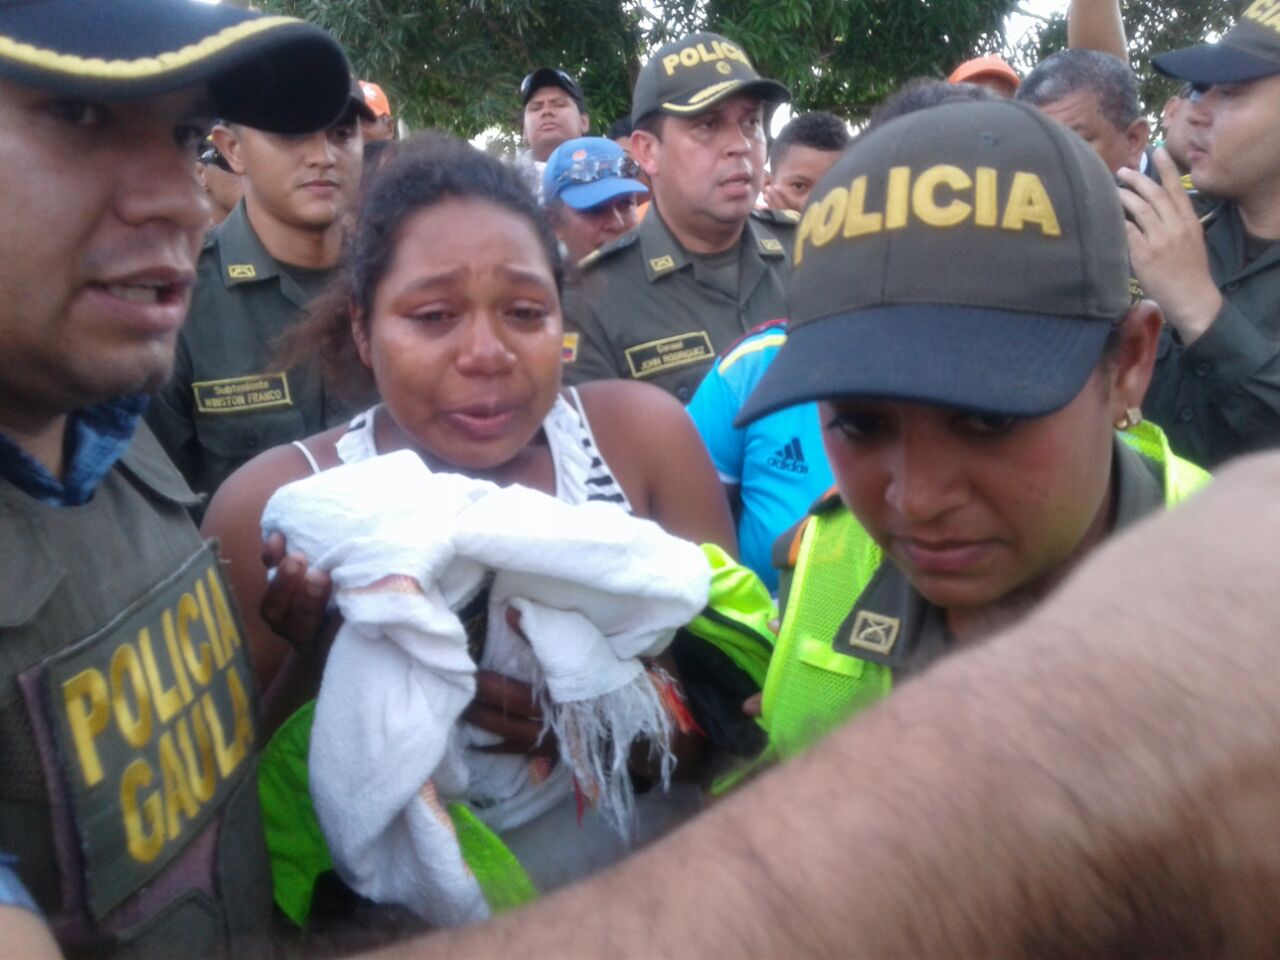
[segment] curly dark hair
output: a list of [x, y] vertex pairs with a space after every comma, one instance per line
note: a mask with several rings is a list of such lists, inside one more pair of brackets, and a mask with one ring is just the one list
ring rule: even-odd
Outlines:
[[346, 240], [342, 262], [328, 288], [311, 303], [305, 319], [282, 338], [279, 359], [285, 368], [310, 360], [318, 354], [327, 378], [345, 398], [362, 403], [377, 394], [371, 373], [360, 360], [350, 328], [353, 318], [367, 323], [377, 287], [390, 267], [404, 222], [418, 211], [452, 200], [470, 199], [487, 201], [530, 222], [550, 265], [558, 292], [563, 294], [564, 266], [558, 242], [521, 172], [447, 134], [429, 133], [399, 142], [364, 185], [358, 213]]

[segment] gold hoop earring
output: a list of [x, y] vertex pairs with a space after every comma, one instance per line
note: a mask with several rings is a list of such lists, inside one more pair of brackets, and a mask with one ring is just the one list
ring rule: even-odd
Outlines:
[[1143, 416], [1139, 407], [1128, 407], [1122, 417], [1113, 424], [1117, 430], [1129, 430], [1139, 425], [1143, 420]]

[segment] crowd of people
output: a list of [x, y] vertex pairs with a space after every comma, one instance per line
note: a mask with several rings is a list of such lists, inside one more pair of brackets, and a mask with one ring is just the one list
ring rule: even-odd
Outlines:
[[832, 112], [798, 113], [770, 140], [769, 118], [792, 95], [729, 36], [695, 32], [652, 51], [636, 78], [630, 114], [594, 137], [584, 92], [568, 70], [541, 65], [519, 84], [526, 151], [506, 162], [440, 131], [409, 135], [380, 85], [356, 79], [334, 37], [308, 22], [184, 0], [32, 0], [0, 7], [0, 154], [12, 176], [0, 219], [0, 567], [0, 931], [17, 955], [429, 955], [1251, 953], [1274, 944], [1280, 749], [1275, 643], [1280, 385], [1280, 4], [1254, 0], [1220, 40], [1154, 56], [1155, 68], [1183, 84], [1163, 106], [1164, 145], [1155, 146], [1113, 0], [1072, 0], [1069, 45], [1022, 76], [992, 55], [904, 85], [857, 130]]

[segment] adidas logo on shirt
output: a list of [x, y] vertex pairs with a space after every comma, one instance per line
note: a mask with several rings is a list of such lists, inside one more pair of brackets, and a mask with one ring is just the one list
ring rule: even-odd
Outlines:
[[771, 466], [784, 471], [800, 474], [807, 474], [809, 469], [804, 457], [799, 438], [793, 437], [785, 446], [779, 449], [766, 462]]

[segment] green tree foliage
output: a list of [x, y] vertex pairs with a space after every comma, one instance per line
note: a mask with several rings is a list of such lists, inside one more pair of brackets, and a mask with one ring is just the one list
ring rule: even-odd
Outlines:
[[[1166, 99], [1177, 90], [1179, 83], [1158, 73], [1151, 64], [1152, 55], [1193, 45], [1226, 31], [1244, 9], [1247, 0], [1180, 0], [1175, 4], [1165, 0], [1123, 0], [1122, 9], [1130, 60], [1138, 76], [1142, 103], [1151, 114], [1158, 117]], [[1067, 37], [1065, 16], [1056, 13], [1040, 31], [1005, 53], [1007, 59], [1025, 73], [1038, 61], [1066, 47]]]
[[[980, 53], [999, 52], [1025, 72], [1036, 60], [1066, 46], [1065, 18], [1057, 13], [1036, 34], [1007, 41], [1002, 26], [1017, 0], [565, 0], [261, 0], [266, 9], [302, 17], [327, 27], [345, 44], [360, 75], [383, 84], [398, 114], [415, 127], [440, 127], [468, 137], [494, 126], [518, 130], [520, 107], [516, 91], [522, 77], [536, 65], [562, 66], [582, 83], [596, 132], [629, 111], [629, 92], [647, 51], [694, 30], [711, 29], [741, 42], [763, 74], [784, 81], [794, 93], [796, 109], [826, 109], [858, 122], [888, 93], [915, 75], [945, 76], [957, 64]], [[1176, 86], [1150, 69], [1150, 54], [1198, 42], [1209, 33], [1223, 31], [1244, 6], [1244, 0], [1124, 0], [1124, 14], [1132, 61], [1143, 82], [1144, 103], [1155, 113]]]
[[305, 18], [329, 28], [346, 46], [360, 75], [383, 84], [397, 112], [415, 127], [436, 126], [470, 136], [492, 126], [517, 126], [520, 109], [516, 92], [520, 79], [536, 65], [561, 65], [581, 81], [596, 131], [628, 112], [630, 87], [648, 50], [694, 30], [710, 29], [734, 38], [746, 48], [763, 74], [788, 83], [799, 109], [829, 109], [856, 121], [890, 90], [915, 75], [943, 75], [976, 51], [996, 50], [1002, 42], [1001, 23], [1016, 0], [665, 0], [641, 4], [633, 0], [263, 0], [264, 8]]

